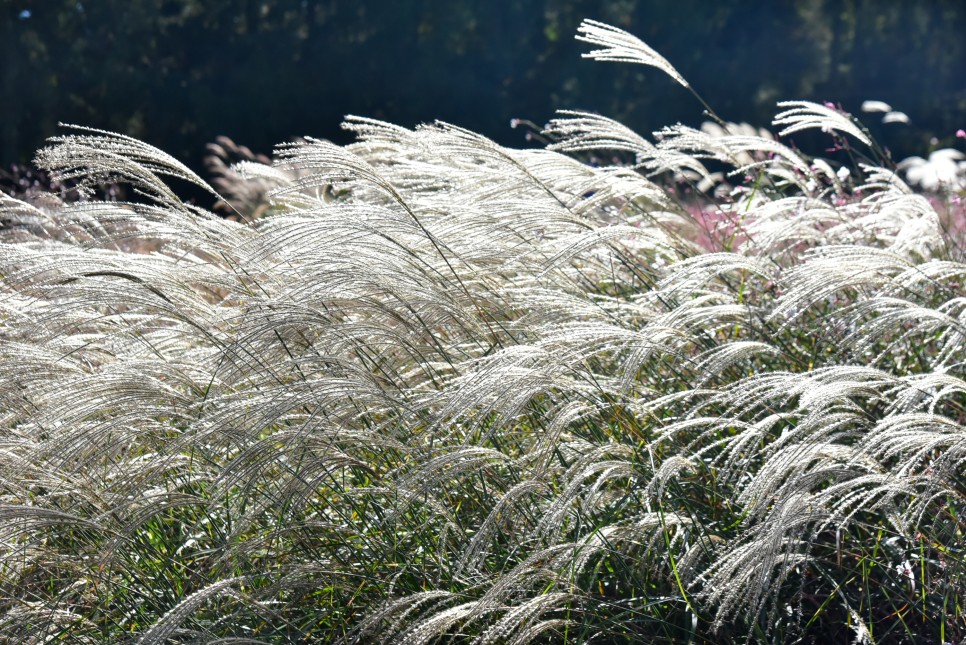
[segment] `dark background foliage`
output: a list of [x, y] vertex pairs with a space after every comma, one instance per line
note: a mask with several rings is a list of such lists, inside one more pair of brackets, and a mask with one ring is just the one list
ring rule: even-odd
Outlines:
[[966, 4], [960, 0], [922, 2], [785, 0], [247, 0], [0, 0], [0, 163], [25, 162], [62, 121], [131, 133], [200, 168], [205, 144], [221, 133], [262, 152], [294, 136], [311, 135], [345, 141], [337, 125], [346, 113], [382, 118], [408, 126], [439, 118], [483, 133], [504, 144], [527, 146], [523, 133], [508, 126], [513, 116], [543, 123], [561, 108], [596, 110], [645, 133], [677, 121], [700, 123], [701, 108], [687, 92], [655, 70], [641, 66], [595, 64], [578, 56], [588, 48], [572, 39], [578, 23], [587, 16], [631, 30], [668, 58], [723, 117], [767, 126], [779, 99], [830, 100], [857, 114], [862, 99], [882, 99], [912, 117], [912, 127], [890, 125], [882, 137], [898, 157], [952, 142], [955, 130], [966, 125]]

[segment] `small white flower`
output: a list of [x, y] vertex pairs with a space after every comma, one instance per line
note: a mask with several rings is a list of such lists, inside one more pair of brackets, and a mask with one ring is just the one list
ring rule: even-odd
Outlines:
[[842, 166], [837, 172], [836, 174], [840, 181], [844, 181], [849, 178], [850, 174], [850, 170], [847, 166]]
[[882, 123], [886, 124], [891, 123], [902, 123], [906, 124], [910, 123], [910, 119], [905, 113], [897, 111], [891, 111], [884, 115], [882, 119]]
[[944, 148], [932, 152], [927, 160], [920, 157], [909, 157], [899, 163], [898, 168], [905, 172], [907, 180], [910, 184], [921, 186], [924, 190], [936, 192], [941, 191], [954, 191], [966, 185], [966, 155], [956, 149]]
[[891, 112], [892, 110], [891, 106], [883, 101], [873, 100], [865, 100], [861, 106], [861, 110], [868, 113], [877, 112]]
[[911, 591], [915, 592], [916, 586], [915, 575], [913, 567], [909, 560], [905, 560], [900, 564], [895, 566], [897, 573], [901, 576], [906, 577], [909, 581]]

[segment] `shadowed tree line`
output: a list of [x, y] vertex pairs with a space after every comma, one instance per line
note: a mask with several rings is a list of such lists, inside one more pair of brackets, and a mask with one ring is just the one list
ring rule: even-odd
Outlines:
[[669, 58], [724, 117], [767, 125], [776, 101], [786, 99], [833, 100], [856, 113], [863, 99], [882, 99], [911, 116], [913, 127], [893, 126], [880, 134], [899, 156], [923, 152], [931, 137], [950, 143], [966, 106], [966, 6], [957, 1], [916, 3], [808, 0], [772, 2], [681, 0], [502, 0], [498, 3], [469, 0], [87, 0], [6, 0], [0, 4], [0, 92], [0, 163], [23, 161], [64, 121], [123, 132], [146, 140], [200, 168], [205, 143], [223, 133], [262, 152], [294, 136], [309, 134], [344, 141], [338, 125], [348, 112], [410, 125], [439, 118], [483, 133], [506, 145], [526, 146], [523, 134], [508, 127], [514, 116], [542, 124], [561, 107], [599, 111], [645, 133], [679, 119], [701, 122], [700, 108], [687, 92], [642, 66], [593, 66], [580, 59], [572, 34], [582, 17], [599, 19], [632, 31]]

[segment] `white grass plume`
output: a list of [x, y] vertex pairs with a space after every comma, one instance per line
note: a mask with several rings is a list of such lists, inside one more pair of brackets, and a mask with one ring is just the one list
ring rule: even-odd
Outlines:
[[591, 20], [584, 20], [578, 29], [577, 40], [591, 44], [603, 46], [605, 48], [586, 53], [581, 56], [603, 61], [638, 63], [658, 68], [667, 74], [684, 87], [689, 87], [688, 83], [667, 60], [632, 34], [607, 24]]

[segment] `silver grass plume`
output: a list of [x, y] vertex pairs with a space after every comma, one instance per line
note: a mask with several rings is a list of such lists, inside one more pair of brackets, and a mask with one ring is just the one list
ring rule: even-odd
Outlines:
[[679, 72], [663, 57], [632, 34], [610, 25], [592, 20], [585, 19], [578, 28], [577, 40], [605, 48], [582, 54], [583, 57], [603, 61], [638, 63], [658, 68], [670, 76], [684, 87], [690, 86]]

